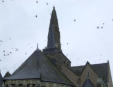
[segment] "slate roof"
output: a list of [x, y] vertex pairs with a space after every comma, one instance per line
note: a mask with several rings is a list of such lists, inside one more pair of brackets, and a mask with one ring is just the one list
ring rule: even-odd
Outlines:
[[[91, 67], [96, 74], [105, 81], [107, 81], [108, 69], [108, 63], [103, 63], [99, 64], [90, 64]], [[76, 75], [80, 76], [81, 75], [83, 70], [85, 66], [86, 65], [82, 66], [77, 66], [71, 67], [71, 69]]]
[[67, 79], [61, 72], [57, 70], [55, 66], [45, 57], [41, 51], [38, 50], [34, 52], [21, 66], [10, 76], [5, 78], [5, 80], [14, 80], [18, 79], [16, 80], [27, 79], [41, 79], [41, 81], [53, 82], [67, 84], [71, 85], [70, 81], [68, 80]]
[[92, 65], [92, 67], [95, 73], [97, 73], [98, 76], [102, 78], [103, 78], [104, 81], [107, 81], [108, 73], [108, 63], [103, 63], [101, 64], [96, 64]]

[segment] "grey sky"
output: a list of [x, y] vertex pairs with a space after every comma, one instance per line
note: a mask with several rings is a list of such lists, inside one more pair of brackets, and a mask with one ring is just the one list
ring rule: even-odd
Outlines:
[[[57, 7], [56, 8], [59, 24], [61, 35], [62, 49], [65, 55], [72, 61], [72, 65], [84, 65], [88, 60], [91, 64], [98, 63], [107, 62], [108, 59], [110, 62], [112, 73], [113, 73], [113, 39], [112, 40], [113, 34], [113, 5], [113, 1], [111, 0], [39, 0], [37, 5], [35, 0], [5, 0], [3, 4], [1, 1], [3, 0], [0, 0], [0, 40], [3, 40], [3, 42], [0, 42], [0, 59], [2, 60], [0, 63], [0, 68], [3, 75], [4, 75], [6, 71], [10, 71], [11, 73], [23, 63], [33, 52], [37, 47], [37, 42], [39, 48], [42, 49], [46, 47], [48, 30], [51, 13], [53, 6]], [[4, 56], [3, 50], [5, 50], [6, 54], [10, 54], [8, 56]], [[15, 47], [16, 48], [20, 49], [17, 51], [15, 51]], [[37, 18], [34, 16], [38, 15], [38, 17]], [[99, 29], [97, 29], [97, 26], [99, 26]], [[73, 21], [76, 19], [76, 22]]]

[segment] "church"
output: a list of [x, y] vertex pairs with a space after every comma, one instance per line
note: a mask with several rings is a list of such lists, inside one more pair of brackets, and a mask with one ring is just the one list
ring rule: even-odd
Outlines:
[[109, 61], [105, 63], [95, 64], [90, 64], [88, 61], [85, 65], [81, 66], [71, 66], [71, 61], [66, 57], [62, 51], [61, 47], [60, 38], [60, 34], [57, 16], [56, 11], [54, 6], [52, 13], [50, 21], [48, 36], [48, 40], [46, 48], [41, 51], [41, 50], [37, 48], [32, 54], [13, 74], [7, 73], [6, 74], [3, 78], [1, 74], [0, 75], [0, 87], [112, 87], [112, 80], [110, 68]]

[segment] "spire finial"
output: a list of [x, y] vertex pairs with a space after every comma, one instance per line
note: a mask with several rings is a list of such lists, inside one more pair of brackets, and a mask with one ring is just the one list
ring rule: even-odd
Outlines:
[[37, 43], [37, 47], [36, 51], [39, 52], [40, 50], [38, 46], [38, 45]]
[[87, 65], [88, 64], [89, 65], [90, 64], [88, 60], [86, 64]]
[[53, 10], [55, 10], [55, 6], [53, 6]]
[[37, 49], [40, 49], [38, 47], [38, 43], [37, 45]]

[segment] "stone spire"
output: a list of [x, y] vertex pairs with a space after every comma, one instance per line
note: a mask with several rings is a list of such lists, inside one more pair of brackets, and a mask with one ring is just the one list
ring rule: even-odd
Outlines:
[[0, 87], [2, 87], [3, 82], [3, 78], [1, 74], [1, 70], [0, 73]]
[[50, 21], [49, 29], [48, 38], [47, 49], [55, 48], [60, 49], [61, 49], [60, 39], [60, 35], [58, 23], [57, 17], [55, 9], [55, 7], [53, 7], [53, 9]]

